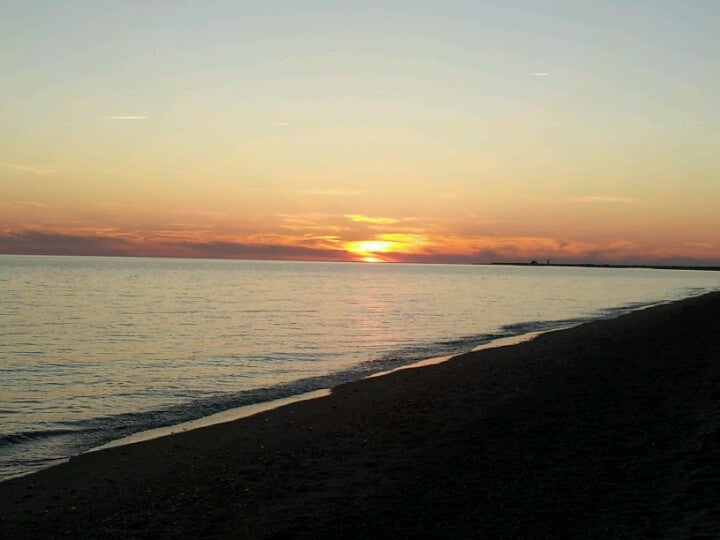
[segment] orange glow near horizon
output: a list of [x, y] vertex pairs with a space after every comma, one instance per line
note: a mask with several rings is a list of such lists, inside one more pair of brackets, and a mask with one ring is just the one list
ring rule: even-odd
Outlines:
[[357, 260], [370, 263], [383, 262], [377, 255], [379, 253], [387, 253], [393, 249], [393, 242], [383, 241], [355, 241], [353, 242], [347, 242], [344, 246], [345, 251], [357, 257]]
[[[503, 261], [523, 261], [549, 259], [555, 262], [646, 263], [671, 260], [676, 253], [691, 252], [700, 260], [712, 261], [720, 248], [720, 243], [711, 241], [689, 245], [681, 237], [669, 246], [640, 239], [604, 240], [561, 239], [549, 235], [527, 236], [458, 235], [449, 230], [423, 234], [416, 222], [382, 226], [407, 232], [378, 232], [377, 223], [370, 228], [349, 228], [338, 225], [343, 216], [307, 216], [301, 225], [296, 217], [291, 228], [276, 227], [275, 232], [251, 234], [188, 226], [175, 229], [145, 230], [127, 227], [71, 227], [35, 225], [22, 227], [0, 226], [0, 252], [12, 254], [80, 255], [299, 260], [383, 263], [387, 262], [468, 263]], [[326, 229], [328, 234], [317, 234]], [[365, 236], [366, 240], [352, 239]]]
[[[378, 256], [378, 254], [384, 254], [396, 252], [399, 253], [413, 253], [413, 246], [411, 242], [404, 241], [386, 240], [372, 240], [354, 241], [345, 243], [344, 249], [351, 254], [358, 256], [359, 260], [366, 262], [387, 262], [386, 260]], [[387, 237], [392, 238], [401, 235], [381, 235], [381, 238]]]
[[375, 253], [386, 253], [394, 250], [395, 246], [400, 244], [387, 241], [359, 241], [355, 242], [350, 242], [346, 245], [346, 249], [351, 252], [356, 254]]

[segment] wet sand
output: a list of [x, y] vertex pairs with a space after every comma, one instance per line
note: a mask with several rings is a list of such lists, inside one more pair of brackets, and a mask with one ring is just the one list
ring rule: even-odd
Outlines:
[[63, 465], [0, 484], [0, 534], [1, 538], [227, 536], [248, 538], [307, 537], [403, 537], [430, 535], [437, 537], [570, 537], [720, 536], [720, 292], [547, 334], [530, 342], [466, 354], [442, 364], [401, 371], [340, 386], [327, 397], [294, 404], [237, 421], [80, 456]]

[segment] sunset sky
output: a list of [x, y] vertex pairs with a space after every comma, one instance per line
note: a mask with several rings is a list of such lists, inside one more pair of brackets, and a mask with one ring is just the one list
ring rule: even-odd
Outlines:
[[4, 1], [0, 21], [0, 253], [169, 256], [280, 259], [451, 262], [546, 259], [570, 262], [720, 264], [720, 1], [704, 1], [375, 1], [53, 2]]

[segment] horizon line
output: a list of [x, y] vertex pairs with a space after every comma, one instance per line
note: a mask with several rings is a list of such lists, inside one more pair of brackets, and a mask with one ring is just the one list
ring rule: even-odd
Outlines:
[[283, 262], [338, 263], [349, 263], [375, 266], [392, 265], [442, 265], [465, 266], [518, 266], [541, 267], [583, 267], [606, 268], [627, 268], [670, 269], [708, 270], [720, 271], [720, 265], [700, 262], [696, 265], [680, 264], [672, 264], [657, 262], [630, 263], [614, 262], [555, 262], [545, 263], [532, 260], [528, 262], [518, 261], [480, 261], [472, 262], [448, 261], [444, 262], [424, 261], [382, 261], [370, 262], [361, 260], [301, 259], [275, 258], [209, 257], [205, 256], [201, 257], [169, 255], [97, 254], [21, 253], [0, 253], [0, 257], [64, 257], [154, 259], [240, 261], [265, 262]]

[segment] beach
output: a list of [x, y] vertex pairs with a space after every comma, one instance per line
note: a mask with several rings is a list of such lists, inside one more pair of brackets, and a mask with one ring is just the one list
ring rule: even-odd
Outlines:
[[312, 537], [407, 537], [425, 535], [440, 537], [573, 537], [720, 536], [720, 320], [720, 293], [713, 293], [545, 334], [529, 342], [460, 355], [446, 362], [340, 385], [327, 397], [300, 402], [243, 419], [135, 444], [81, 455], [68, 463], [0, 484], [0, 538], [227, 536], [247, 538]]

